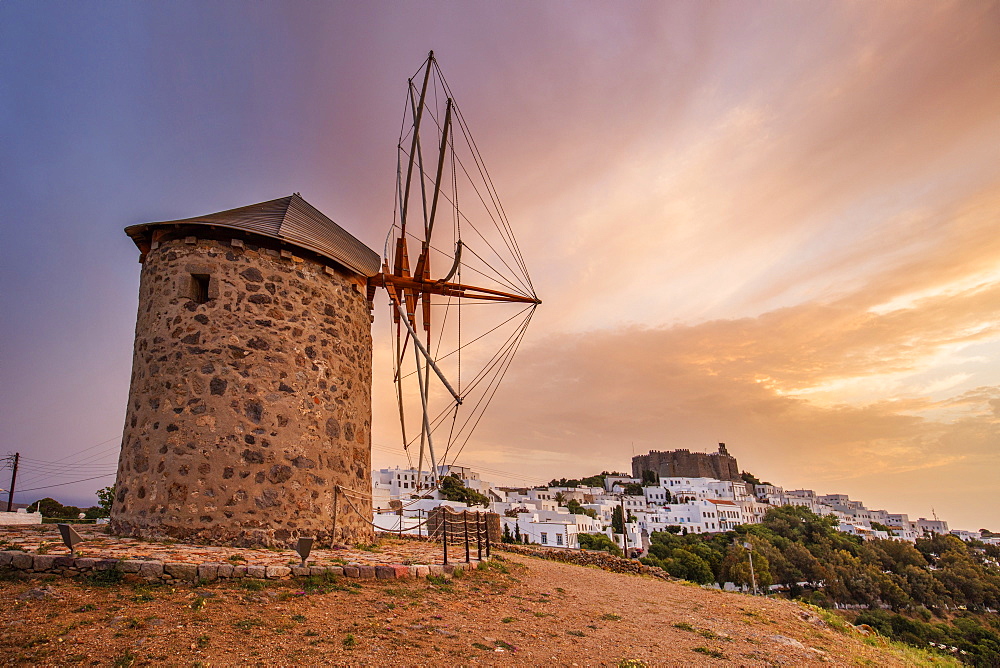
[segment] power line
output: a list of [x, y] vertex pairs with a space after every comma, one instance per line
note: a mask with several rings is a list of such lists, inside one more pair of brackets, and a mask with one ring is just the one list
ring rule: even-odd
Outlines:
[[39, 487], [32, 488], [24, 490], [17, 490], [16, 493], [21, 494], [32, 491], [74, 484], [81, 482], [103, 478], [115, 475], [117, 473], [107, 473], [109, 474], [100, 475], [91, 477], [69, 482], [61, 483]]
[[100, 462], [99, 460], [116, 455], [117, 446], [111, 446], [95, 453], [85, 454], [95, 449], [117, 440], [117, 435], [100, 442], [73, 452], [55, 462], [27, 457], [21, 457], [21, 468], [26, 472], [26, 476], [22, 484], [31, 484], [50, 477], [63, 477], [68, 474], [76, 475], [117, 468], [117, 462]]
[[[477, 465], [469, 465], [468, 468], [472, 468], [480, 472], [528, 481], [541, 482], [547, 482], [546, 479], [529, 476]], [[394, 454], [402, 454], [401, 448], [386, 445], [372, 442], [372, 448]], [[466, 466], [456, 462], [452, 462], [454, 466]]]
[[117, 435], [101, 442], [69, 454], [55, 462], [45, 462], [48, 463], [73, 463], [66, 461], [77, 456], [100, 446], [108, 443], [119, 438]]

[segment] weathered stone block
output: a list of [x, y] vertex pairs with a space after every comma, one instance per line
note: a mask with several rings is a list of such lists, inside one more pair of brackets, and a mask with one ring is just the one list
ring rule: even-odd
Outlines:
[[219, 576], [219, 564], [215, 563], [204, 563], [197, 566], [197, 576], [199, 580], [203, 580], [211, 582], [217, 580]]
[[10, 564], [13, 568], [21, 570], [28, 570], [32, 568], [33, 561], [33, 557], [31, 554], [20, 552], [16, 552], [12, 555], [12, 559]]
[[362, 579], [375, 579], [375, 567], [370, 565], [361, 565], [357, 567], [359, 572], [358, 577]]
[[392, 566], [386, 565], [375, 565], [375, 577], [378, 579], [396, 579], [396, 571]]
[[233, 565], [232, 578], [246, 578], [248, 574], [248, 567], [245, 565]]
[[152, 560], [142, 562], [138, 571], [140, 576], [148, 579], [155, 578], [161, 578], [164, 574], [164, 565], [162, 561]]
[[144, 563], [142, 560], [124, 559], [119, 562], [119, 569], [125, 573], [139, 573], [142, 565]]
[[163, 564], [163, 572], [170, 577], [181, 581], [194, 582], [198, 576], [198, 566], [194, 564], [174, 562], [168, 562]]
[[310, 575], [310, 567], [306, 566], [296, 566], [291, 568], [292, 574], [298, 577], [304, 577]]
[[413, 573], [412, 577], [427, 577], [430, 573], [430, 567], [427, 565], [416, 565], [410, 567], [413, 569]]
[[75, 559], [75, 567], [80, 570], [92, 570], [99, 560], [94, 558], [79, 557]]
[[317, 566], [310, 566], [309, 569], [309, 574], [317, 576], [324, 575], [329, 570], [325, 567]]
[[52, 569], [54, 566], [56, 555], [34, 555], [32, 567], [34, 571], [46, 571]]
[[267, 575], [266, 574], [266, 567], [262, 565], [247, 565], [246, 568], [246, 577], [250, 578], [261, 579], [265, 579]]
[[444, 574], [444, 570], [443, 565], [439, 564], [429, 564], [428, 567], [428, 574], [431, 575], [439, 576]]
[[10, 566], [14, 553], [14, 551], [4, 550], [0, 552], [0, 566]]
[[220, 563], [218, 567], [218, 577], [221, 579], [227, 579], [232, 578], [234, 570], [234, 566], [232, 564]]
[[348, 565], [343, 567], [344, 575], [351, 578], [356, 578], [360, 577], [360, 571], [358, 566], [352, 566]]
[[406, 565], [401, 565], [397, 564], [389, 566], [394, 570], [396, 579], [405, 579], [411, 576], [410, 571], [410, 567]]
[[69, 556], [57, 556], [54, 561], [53, 567], [57, 569], [75, 568], [76, 558]]
[[93, 568], [98, 571], [113, 570], [117, 568], [119, 564], [119, 560], [115, 559], [100, 559], [95, 562]]
[[286, 577], [291, 573], [291, 569], [286, 566], [266, 566], [266, 577], [272, 579]]

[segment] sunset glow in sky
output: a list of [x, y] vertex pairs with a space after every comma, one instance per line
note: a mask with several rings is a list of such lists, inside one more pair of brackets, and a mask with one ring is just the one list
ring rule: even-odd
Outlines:
[[[3, 450], [50, 462], [104, 441], [87, 466], [116, 461], [129, 382], [139, 269], [125, 225], [193, 216], [298, 193], [377, 251], [392, 221], [395, 154], [407, 78], [433, 48], [488, 164], [543, 304], [463, 464], [484, 469], [484, 479], [535, 482], [630, 467], [632, 453], [679, 448], [710, 451], [724, 441], [744, 469], [784, 487], [849, 494], [873, 507], [930, 518], [932, 509], [955, 528], [1000, 530], [1000, 172], [1000, 2], [661, 2], [281, 3], [88, 3], [0, 2], [0, 187], [5, 203], [0, 242]], [[384, 333], [388, 310], [381, 296], [376, 318], [374, 466], [401, 465]], [[91, 492], [114, 478], [18, 496], [20, 502], [47, 495], [92, 504]]]

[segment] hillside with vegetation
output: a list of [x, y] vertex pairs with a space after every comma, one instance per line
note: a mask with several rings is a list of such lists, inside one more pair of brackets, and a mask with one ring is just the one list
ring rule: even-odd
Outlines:
[[819, 516], [797, 505], [771, 508], [760, 524], [741, 525], [728, 532], [712, 534], [652, 533], [646, 564], [661, 567], [672, 575], [700, 584], [733, 583], [738, 587], [767, 589], [776, 584], [782, 595], [838, 611], [856, 624], [866, 624], [884, 635], [921, 648], [942, 648], [970, 665], [1000, 666], [1000, 553], [1000, 547], [972, 540], [968, 543], [947, 534], [918, 539], [915, 544], [893, 540], [865, 540], [836, 531], [836, 519]]

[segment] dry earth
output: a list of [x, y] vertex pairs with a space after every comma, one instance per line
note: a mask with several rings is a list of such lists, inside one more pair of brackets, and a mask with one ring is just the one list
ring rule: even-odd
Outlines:
[[834, 665], [907, 665], [892, 648], [875, 647], [837, 631], [793, 603], [703, 589], [699, 587], [507, 554], [492, 566], [451, 580], [360, 581], [352, 580], [235, 581], [201, 586], [153, 586], [143, 583], [100, 585], [63, 579], [9, 580], [0, 583], [0, 604], [6, 613], [0, 624], [0, 665], [189, 666], [254, 665], [390, 665], [394, 666], [517, 665], [547, 666]]

